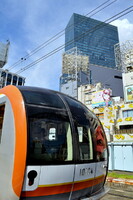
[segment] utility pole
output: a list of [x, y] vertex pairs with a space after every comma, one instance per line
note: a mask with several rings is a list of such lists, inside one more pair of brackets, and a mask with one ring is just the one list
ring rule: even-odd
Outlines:
[[117, 105], [118, 110], [117, 108], [116, 112], [116, 116], [114, 120], [114, 132], [116, 135], [117, 124], [118, 116], [119, 118], [120, 107], [121, 106]]

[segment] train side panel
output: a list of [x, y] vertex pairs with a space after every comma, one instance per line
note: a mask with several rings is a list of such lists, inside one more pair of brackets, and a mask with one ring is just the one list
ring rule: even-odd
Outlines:
[[12, 186], [12, 181], [14, 161], [14, 155], [15, 137], [15, 133], [14, 120], [13, 111], [10, 102], [6, 96], [1, 98], [0, 99], [0, 108], [1, 110], [3, 106], [4, 107], [3, 120], [3, 124], [1, 124], [1, 132], [0, 151], [0, 183], [1, 181], [0, 188], [0, 199], [3, 200], [7, 199], [14, 200], [18, 200], [18, 198], [14, 192]]
[[[73, 183], [74, 169], [74, 165], [53, 165], [49, 165], [47, 166], [40, 166], [40, 168], [39, 170], [39, 166], [27, 166], [26, 174], [23, 189], [21, 196], [21, 199], [28, 199], [32, 197], [33, 197], [36, 199], [43, 197], [44, 200], [47, 199], [55, 199], [55, 198], [59, 199], [68, 200], [70, 196], [72, 188]], [[34, 183], [30, 186], [29, 184], [29, 180], [28, 175], [33, 169], [36, 170], [37, 174], [38, 177], [34, 178], [36, 179]]]

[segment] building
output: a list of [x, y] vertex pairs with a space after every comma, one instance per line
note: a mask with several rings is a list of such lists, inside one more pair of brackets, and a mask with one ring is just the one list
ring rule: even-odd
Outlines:
[[3, 70], [5, 69], [0, 68], [0, 88], [3, 88], [5, 86], [10, 85], [23, 86], [25, 82], [25, 78], [14, 73], [9, 72], [8, 70]]
[[129, 142], [133, 141], [133, 100], [129, 102], [125, 102], [124, 100], [119, 97], [112, 97], [112, 92], [109, 88], [107, 89], [103, 89], [100, 83], [99, 83], [95, 85], [91, 85], [89, 84], [78, 87], [78, 100], [80, 101], [87, 106], [90, 110], [94, 112], [100, 120], [104, 128], [107, 138], [108, 142], [114, 141], [117, 142]]
[[[104, 23], [94, 19], [77, 14], [73, 14], [65, 30], [65, 53], [63, 54], [62, 71], [62, 75], [60, 79], [60, 91], [65, 93], [71, 95], [76, 98], [77, 94], [77, 89], [80, 85], [91, 84], [95, 85], [97, 83], [102, 83], [103, 88], [110, 88], [112, 91], [112, 96], [118, 96], [123, 97], [122, 74], [121, 68], [117, 68], [115, 63], [115, 59], [114, 46], [119, 41], [117, 27], [109, 24]], [[88, 62], [83, 62], [86, 67], [80, 67], [82, 62], [78, 66], [80, 55]], [[68, 55], [69, 51], [69, 59], [65, 59], [64, 54]], [[73, 49], [76, 49], [74, 54]], [[75, 80], [73, 79], [75, 76]], [[75, 83], [72, 81], [76, 81]], [[80, 75], [79, 73], [80, 70]]]
[[108, 105], [108, 106], [112, 104], [110, 100], [112, 95], [112, 90], [108, 88], [109, 89], [104, 89], [101, 84], [102, 83], [98, 83], [95, 85], [90, 84], [84, 85], [82, 85], [78, 87], [78, 100], [80, 101], [87, 106], [92, 109], [95, 108], [103, 107], [107, 105]]
[[133, 65], [133, 40], [127, 40], [127, 41], [123, 43], [120, 46], [120, 43], [117, 43], [114, 47], [115, 53], [115, 57], [116, 65], [118, 69], [122, 69], [123, 72], [130, 72], [130, 69]]
[[83, 85], [78, 88], [78, 99], [83, 103], [98, 116], [102, 123], [107, 136], [108, 141], [121, 142], [133, 142], [133, 43], [131, 42], [130, 41], [130, 46], [128, 40], [128, 45], [127, 47], [127, 43], [123, 44], [124, 50], [123, 52], [121, 47], [120, 47], [122, 55], [118, 55], [118, 58], [121, 58], [122, 65], [118, 59], [118, 63], [120, 63], [123, 69], [122, 79], [123, 81], [124, 99], [120, 98], [120, 96], [112, 97], [112, 91], [108, 88], [104, 89], [101, 84], [102, 83], [99, 83], [95, 85]]
[[23, 86], [25, 82], [25, 78], [14, 73], [12, 73], [7, 70], [3, 69], [4, 66], [7, 62], [8, 56], [9, 44], [11, 43], [7, 42], [7, 44], [0, 43], [0, 88], [3, 88], [4, 86], [11, 85], [16, 85]]
[[118, 96], [122, 97], [123, 99], [123, 89], [122, 74], [121, 70], [114, 69], [112, 68], [106, 67], [95, 65], [91, 65], [89, 66], [90, 70], [90, 81], [91, 79], [90, 83], [94, 85], [95, 85], [95, 84], [100, 82], [102, 84], [103, 88], [110, 88], [112, 91], [112, 95], [113, 97]]
[[65, 51], [66, 51], [76, 46], [78, 50], [79, 50], [85, 55], [89, 56], [89, 60], [90, 64], [112, 68], [116, 68], [115, 62], [114, 45], [118, 43], [119, 41], [118, 36], [118, 32], [117, 27], [97, 20], [84, 16], [77, 14], [74, 13], [70, 19], [70, 20], [67, 25], [65, 31]]
[[7, 63], [8, 53], [10, 43], [8, 41], [7, 44], [4, 44], [0, 42], [0, 68], [1, 68]]

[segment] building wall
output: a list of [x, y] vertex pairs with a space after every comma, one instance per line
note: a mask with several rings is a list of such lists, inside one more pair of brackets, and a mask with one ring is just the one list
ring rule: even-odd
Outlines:
[[80, 101], [87, 106], [88, 104], [89, 106], [92, 102], [92, 92], [94, 91], [95, 93], [96, 89], [93, 85], [88, 84], [86, 85], [80, 85], [78, 88], [78, 100]]
[[133, 102], [133, 71], [131, 72], [121, 74], [123, 75], [123, 81], [124, 95], [125, 102]]
[[65, 51], [66, 51], [74, 47], [77, 47], [80, 51], [89, 56], [90, 63], [92, 64], [104, 66], [112, 68], [115, 68], [115, 60], [114, 49], [114, 45], [119, 42], [118, 36], [118, 32], [117, 27], [113, 26], [114, 25], [107, 24], [97, 20], [77, 14], [74, 13], [71, 18], [66, 28], [65, 33]]
[[61, 85], [60, 92], [61, 90], [61, 92], [73, 97], [73, 98], [77, 99], [77, 81], [69, 81], [66, 83]]
[[108, 145], [109, 149], [109, 170], [116, 170], [129, 171], [133, 172], [133, 142], [125, 142], [127, 143], [123, 142], [118, 142], [113, 143], [109, 143]]
[[110, 88], [112, 91], [112, 96], [118, 96], [122, 97], [124, 96], [123, 91], [122, 74], [122, 72], [115, 69], [110, 69], [112, 68], [104, 67], [95, 65], [91, 65], [90, 63], [90, 70], [91, 84], [95, 84], [99, 82], [101, 82], [101, 84], [102, 84], [104, 88]]
[[[84, 85], [79, 87], [78, 90], [78, 100], [85, 104], [88, 108], [94, 112], [100, 120], [103, 125], [107, 138], [108, 141], [122, 142], [129, 141], [133, 141], [133, 103], [124, 103], [124, 100], [119, 97], [109, 98], [108, 103], [106, 100], [104, 106], [100, 106], [101, 98], [102, 96], [98, 96], [98, 102], [97, 107], [93, 107], [93, 97], [96, 91], [98, 95], [101, 94], [98, 92], [103, 91], [100, 83], [96, 85]], [[104, 102], [104, 99], [101, 100]], [[109, 96], [111, 93], [107, 95]]]
[[63, 74], [60, 78], [60, 91], [73, 97], [77, 99], [78, 98], [77, 95], [77, 91], [79, 86], [83, 84], [87, 84], [88, 82], [88, 78], [89, 80], [88, 74], [84, 73], [86, 72], [80, 71], [76, 74], [78, 75], [74, 74]]
[[129, 141], [133, 141], [133, 105], [132, 103], [128, 103], [120, 102], [116, 104], [112, 103], [114, 104], [111, 106], [102, 107], [94, 109], [92, 109], [91, 105], [87, 107], [90, 109], [98, 116], [105, 130], [108, 141], [122, 142]]

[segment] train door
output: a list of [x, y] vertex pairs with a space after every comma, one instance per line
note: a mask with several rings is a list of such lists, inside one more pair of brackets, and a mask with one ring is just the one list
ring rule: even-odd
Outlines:
[[81, 197], [87, 197], [91, 196], [92, 191], [94, 183], [95, 169], [95, 162], [93, 161], [94, 157], [93, 150], [93, 146], [91, 134], [90, 128], [85, 126], [81, 126], [81, 123], [79, 128], [78, 126], [78, 136], [79, 153], [80, 151], [79, 157], [79, 161], [75, 166], [75, 173], [73, 190], [72, 197], [73, 200], [78, 198]]
[[89, 121], [89, 113], [88, 109], [78, 102], [68, 97], [65, 97], [66, 100], [69, 106], [72, 116], [73, 121], [73, 125], [75, 129], [76, 138], [77, 152], [75, 156], [76, 157], [75, 170], [74, 181], [73, 188], [71, 196], [71, 200], [78, 199], [82, 197], [86, 197], [91, 196], [92, 190], [94, 184], [95, 168], [94, 156], [93, 145], [92, 135], [91, 131], [91, 127]]
[[68, 200], [70, 196], [72, 188], [73, 183], [74, 171], [73, 152], [72, 139], [72, 134], [71, 127], [68, 116], [66, 110], [61, 110], [52, 108], [32, 106], [28, 105], [27, 107], [28, 125], [28, 131], [29, 137], [28, 142], [27, 168], [26, 170], [25, 179], [23, 189], [21, 196], [21, 199], [27, 199], [31, 197], [38, 199], [38, 197], [49, 200], [49, 199]]

